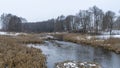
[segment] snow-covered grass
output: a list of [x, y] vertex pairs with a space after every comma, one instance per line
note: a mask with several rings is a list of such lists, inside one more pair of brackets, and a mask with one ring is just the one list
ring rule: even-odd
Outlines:
[[43, 36], [40, 36], [40, 39], [47, 40], [53, 40], [57, 39], [53, 36], [51, 35], [47, 35], [47, 34]]
[[0, 32], [0, 35], [5, 35], [14, 36], [23, 35], [27, 35], [27, 33], [19, 33], [7, 32]]
[[101, 32], [101, 35], [97, 35], [91, 36], [89, 35], [85, 37], [88, 39], [90, 39], [94, 37], [94, 38], [106, 40], [112, 38], [120, 38], [120, 30], [112, 30], [112, 34], [110, 36], [110, 32]]
[[6, 32], [0, 32], [0, 35], [6, 35], [8, 33]]
[[98, 64], [90, 62], [82, 62], [70, 61], [67, 61], [63, 62], [57, 63], [55, 68], [100, 68], [102, 67]]
[[99, 35], [95, 36], [96, 38], [101, 39], [105, 39], [116, 38], [120, 38], [120, 35]]
[[110, 36], [110, 32], [106, 31], [107, 32], [101, 32], [101, 35], [96, 35], [95, 37], [99, 39], [105, 39], [116, 38], [120, 38], [120, 30], [112, 30], [112, 32]]
[[[120, 35], [120, 30], [112, 30], [111, 34], [112, 32], [112, 35]], [[105, 31], [100, 33], [103, 35], [109, 35], [111, 33], [109, 31]]]
[[119, 35], [120, 35], [120, 30], [112, 30], [112, 34]]

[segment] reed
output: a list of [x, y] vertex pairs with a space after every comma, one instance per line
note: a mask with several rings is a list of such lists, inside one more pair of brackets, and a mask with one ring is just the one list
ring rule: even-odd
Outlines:
[[[0, 68], [8, 68], [6, 67], [11, 68], [46, 68], [46, 63], [45, 65], [46, 59], [44, 55], [43, 55], [41, 50], [30, 47], [32, 48], [30, 48], [24, 45], [27, 43], [41, 43], [43, 41], [38, 42], [36, 42], [36, 40], [38, 41], [38, 39], [33, 38], [31, 37], [33, 36], [27, 37], [29, 36], [15, 36], [17, 37], [9, 36], [0, 36]], [[28, 39], [32, 38], [32, 40], [32, 41]]]

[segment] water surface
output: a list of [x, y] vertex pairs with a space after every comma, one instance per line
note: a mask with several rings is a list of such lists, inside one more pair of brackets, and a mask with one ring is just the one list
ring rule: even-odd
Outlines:
[[99, 63], [102, 67], [103, 68], [120, 68], [120, 55], [116, 54], [112, 52], [109, 52], [105, 50], [100, 48], [96, 48], [89, 46], [82, 45], [68, 42], [60, 41], [46, 41], [44, 45], [43, 43], [41, 47], [41, 45], [30, 45], [28, 46], [33, 46], [33, 47], [41, 49], [43, 51], [43, 55], [44, 53], [47, 57], [47, 67], [50, 68], [54, 68], [55, 63], [60, 62], [62, 62], [68, 60], [72, 60], [84, 62], [95, 62]]

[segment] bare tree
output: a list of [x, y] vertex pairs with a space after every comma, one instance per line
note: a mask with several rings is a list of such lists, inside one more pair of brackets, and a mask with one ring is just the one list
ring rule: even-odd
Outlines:
[[120, 16], [118, 16], [115, 22], [114, 27], [114, 28], [119, 29], [120, 29]]
[[2, 29], [5, 31], [21, 31], [21, 24], [22, 22], [20, 18], [14, 15], [10, 14], [3, 14], [1, 15], [2, 27], [3, 25]]
[[104, 14], [103, 18], [102, 27], [103, 32], [104, 31], [108, 29], [108, 18], [107, 14]]
[[72, 31], [74, 29], [75, 17], [72, 15], [68, 15], [70, 16], [67, 16], [64, 23], [65, 24], [64, 27], [65, 25], [65, 30], [68, 31]]
[[12, 15], [13, 14], [4, 14], [4, 12], [1, 16], [2, 26], [2, 30], [7, 31], [8, 30], [9, 20], [11, 19]]
[[102, 30], [101, 26], [103, 18], [103, 11], [97, 7], [95, 6], [94, 6], [91, 8], [90, 9], [93, 14], [94, 25], [95, 29], [95, 33], [99, 33], [98, 32], [101, 28]]
[[108, 24], [108, 28], [110, 32], [110, 36], [111, 35], [113, 27], [115, 15], [115, 13], [111, 11], [107, 11], [106, 14], [106, 20]]
[[64, 22], [65, 16], [62, 15], [58, 17], [54, 22], [54, 31], [60, 31], [60, 32], [64, 31], [64, 26], [65, 28]]
[[10, 20], [9, 21], [8, 27], [8, 31], [11, 31], [20, 32], [22, 28], [21, 29], [22, 22], [20, 18], [16, 16], [12, 16]]
[[80, 20], [80, 24], [84, 32], [88, 31], [89, 27], [90, 29], [91, 19], [91, 12], [90, 12], [87, 10], [81, 10], [78, 15], [78, 16]]

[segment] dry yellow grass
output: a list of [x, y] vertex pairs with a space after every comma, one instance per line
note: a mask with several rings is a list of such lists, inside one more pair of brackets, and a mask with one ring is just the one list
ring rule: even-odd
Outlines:
[[18, 42], [26, 44], [31, 44], [29, 43], [35, 44], [39, 44], [43, 43], [43, 40], [39, 38], [40, 37], [36, 34], [28, 34], [26, 35], [19, 35], [16, 37], [15, 38]]
[[41, 50], [33, 48], [29, 48], [25, 46], [26, 45], [22, 43], [28, 43], [29, 41], [29, 43], [33, 43], [33, 41], [37, 41], [36, 40], [35, 38], [35, 40], [33, 39], [32, 38], [32, 42], [31, 41], [31, 40], [28, 39], [31, 37], [25, 36], [18, 36], [14, 37], [10, 36], [0, 36], [0, 68], [8, 68], [6, 67], [11, 68], [46, 68], [45, 62], [46, 60], [44, 55], [43, 55]]
[[104, 45], [107, 45], [106, 48], [110, 48], [108, 49], [117, 53], [120, 53], [120, 38], [111, 38], [107, 40], [105, 40]]

